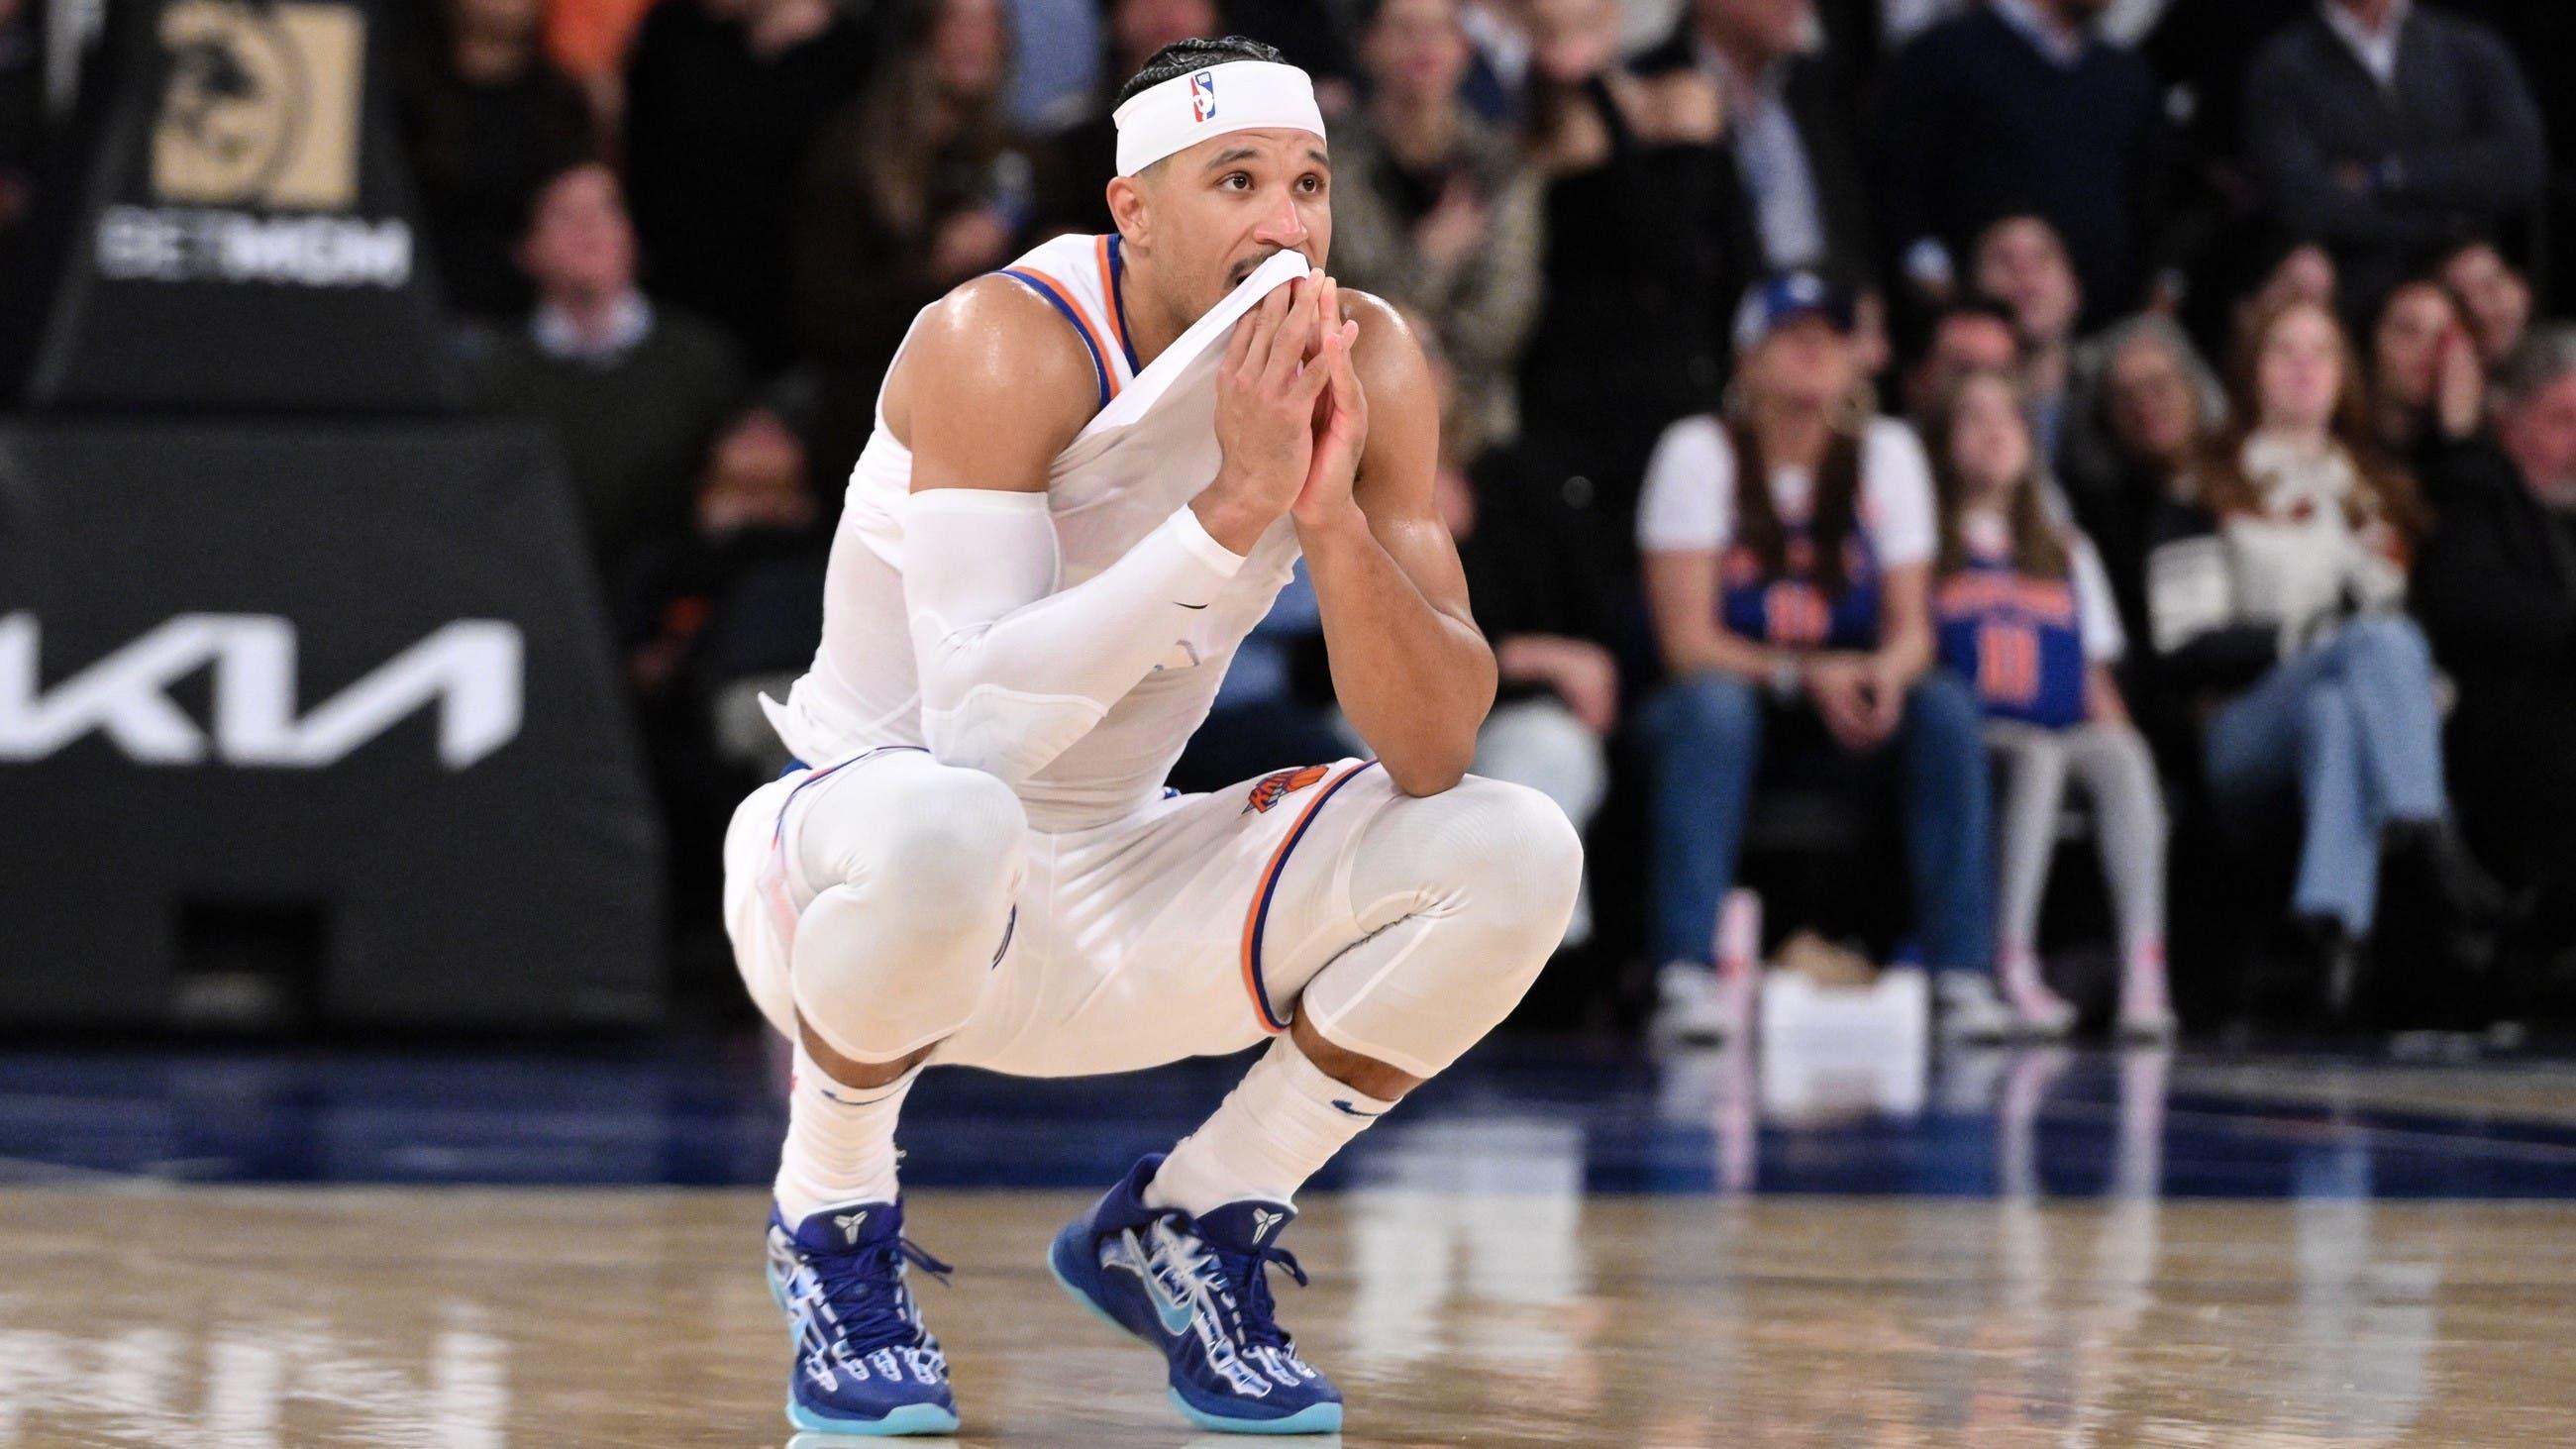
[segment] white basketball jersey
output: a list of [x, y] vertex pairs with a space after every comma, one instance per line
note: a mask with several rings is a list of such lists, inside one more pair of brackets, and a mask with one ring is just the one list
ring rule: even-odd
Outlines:
[[[1042, 243], [1004, 271], [1046, 298], [1082, 337], [1094, 361], [1103, 406], [1050, 466], [1048, 499], [1059, 543], [1060, 589], [1076, 586], [1112, 564], [1215, 479], [1221, 459], [1214, 428], [1216, 370], [1235, 322], [1272, 289], [1305, 274], [1307, 262], [1296, 252], [1274, 256], [1142, 370], [1125, 342], [1118, 237], [1064, 236]], [[769, 716], [791, 753], [814, 765], [887, 744], [924, 745], [918, 678], [902, 589], [904, 540], [898, 504], [910, 492], [911, 454], [886, 428], [880, 400], [876, 427], [856, 464], [829, 563], [822, 642], [812, 666]], [[1020, 788], [1032, 825], [1054, 832], [1120, 819], [1156, 797], [1174, 760], [1206, 714], [1235, 650], [1292, 575], [1298, 552], [1293, 526], [1284, 518], [1265, 533], [1240, 571], [1159, 666], [1111, 708], [1099, 724]]]

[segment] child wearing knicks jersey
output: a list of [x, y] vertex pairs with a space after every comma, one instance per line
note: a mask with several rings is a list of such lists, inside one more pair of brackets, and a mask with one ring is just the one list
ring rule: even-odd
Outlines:
[[2005, 997], [2030, 1035], [2061, 1035], [2071, 1026], [2075, 1012], [2043, 983], [2034, 938], [2066, 783], [2073, 775], [2094, 801], [2103, 871], [2111, 886], [2124, 967], [2117, 1029], [2124, 1038], [2161, 1039], [2172, 1034], [2163, 956], [2166, 820], [2153, 762], [2110, 671], [2125, 645], [2108, 579], [2089, 541], [2051, 516], [2024, 397], [2008, 374], [1980, 371], [1962, 377], [1937, 404], [1929, 439], [1940, 490], [1940, 526], [1932, 602], [1941, 663], [1973, 686], [1986, 717], [1985, 736], [2001, 775], [1998, 972]]

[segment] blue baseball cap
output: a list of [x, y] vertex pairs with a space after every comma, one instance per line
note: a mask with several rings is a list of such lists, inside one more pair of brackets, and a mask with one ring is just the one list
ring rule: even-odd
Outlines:
[[1747, 353], [1787, 324], [1808, 317], [1822, 317], [1837, 333], [1849, 334], [1854, 326], [1852, 301], [1819, 274], [1804, 269], [1775, 273], [1748, 289], [1735, 317], [1733, 333], [1737, 354]]

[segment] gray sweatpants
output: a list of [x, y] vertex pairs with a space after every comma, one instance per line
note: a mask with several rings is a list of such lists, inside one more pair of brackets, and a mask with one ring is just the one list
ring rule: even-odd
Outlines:
[[2095, 809], [2097, 846], [2112, 898], [2124, 965], [2133, 969], [2148, 960], [2161, 961], [2164, 937], [2166, 819], [2154, 766], [2143, 739], [2133, 727], [2091, 723], [2055, 730], [2008, 721], [1989, 721], [1984, 735], [2000, 769], [2000, 952], [2005, 960], [2032, 952], [2067, 780], [2071, 775], [2082, 784]]

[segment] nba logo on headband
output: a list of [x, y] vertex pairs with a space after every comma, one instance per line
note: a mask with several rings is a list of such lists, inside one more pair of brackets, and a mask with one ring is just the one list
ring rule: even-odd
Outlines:
[[[1164, 158], [1220, 135], [1250, 130], [1291, 129], [1323, 139], [1326, 130], [1308, 76], [1296, 67], [1276, 62], [1232, 61], [1170, 76], [1130, 96], [1114, 112], [1118, 174], [1131, 177]], [[1224, 76], [1225, 100], [1219, 108], [1218, 73]]]

